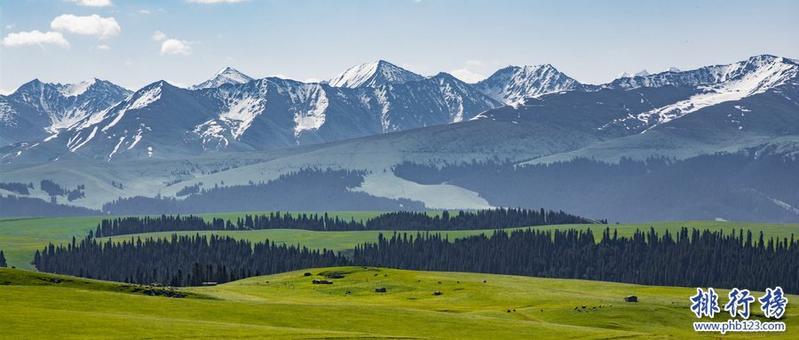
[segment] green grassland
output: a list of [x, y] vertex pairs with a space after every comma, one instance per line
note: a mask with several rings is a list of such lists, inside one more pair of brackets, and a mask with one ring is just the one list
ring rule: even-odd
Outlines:
[[[22, 268], [31, 268], [30, 263], [34, 252], [50, 243], [66, 243], [73, 237], [81, 238], [96, 227], [97, 223], [104, 217], [68, 217], [66, 218], [34, 218], [0, 219], [0, 250], [4, 251], [9, 264]], [[676, 232], [682, 227], [727, 231], [731, 232], [743, 229], [752, 230], [756, 235], [762, 230], [766, 237], [790, 238], [793, 233], [799, 237], [799, 224], [779, 224], [703, 221], [684, 221], [680, 222], [658, 222], [638, 224], [603, 225], [563, 225], [534, 227], [543, 230], [566, 229], [572, 228], [593, 230], [598, 240], [602, 230], [608, 227], [618, 230], [620, 236], [630, 236], [637, 230], [648, 230], [651, 226], [659, 233], [667, 231]], [[238, 232], [224, 231], [200, 232], [200, 234], [219, 234], [254, 241], [270, 240], [278, 243], [297, 244], [318, 249], [324, 248], [340, 251], [353, 248], [356, 244], [376, 240], [379, 231], [322, 232], [288, 229], [270, 230], [242, 231]], [[345, 218], [365, 219], [379, 214], [379, 212], [336, 212], [329, 215]], [[490, 233], [494, 230], [442, 231], [452, 239], [482, 233]], [[234, 219], [240, 216], [259, 212], [203, 214], [205, 218], [218, 217], [228, 219]], [[166, 232], [119, 236], [114, 239], [129, 239], [133, 237], [164, 237], [174, 233]], [[196, 232], [184, 232], [178, 234], [196, 234]]]
[[[251, 278], [217, 286], [180, 289], [187, 297], [179, 298], [146, 295], [135, 286], [0, 268], [0, 338], [284, 338], [456, 338], [460, 339], [603, 338], [687, 338], [700, 337], [692, 329], [692, 322], [697, 320], [688, 308], [688, 297], [695, 292], [693, 288], [647, 286], [592, 281], [535, 278], [474, 273], [453, 273], [410, 271], [378, 268], [344, 267], [305, 270]], [[734, 338], [780, 337], [793, 339], [799, 337], [799, 310], [790, 303], [782, 321], [787, 322], [787, 333], [755, 334], [727, 334]], [[345, 278], [333, 279], [332, 285], [313, 285], [310, 280], [323, 277], [324, 272], [342, 272]], [[638, 295], [640, 303], [625, 303], [622, 298], [629, 295]], [[715, 322], [728, 320], [725, 314], [716, 316]], [[375, 293], [377, 287], [386, 287], [387, 293]], [[755, 305], [753, 318], [761, 318]], [[703, 337], [719, 337], [719, 334], [706, 333]], [[799, 296], [789, 296], [789, 301], [799, 301]], [[726, 290], [719, 290], [720, 296], [726, 296]]]

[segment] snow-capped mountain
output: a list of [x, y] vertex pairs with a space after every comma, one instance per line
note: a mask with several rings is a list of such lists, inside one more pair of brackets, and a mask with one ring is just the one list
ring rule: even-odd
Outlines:
[[20, 147], [4, 157], [6, 161], [13, 159], [52, 159], [75, 154], [106, 160], [155, 157], [168, 158], [214, 151], [232, 151], [265, 150], [299, 145], [314, 144], [468, 120], [481, 112], [502, 105], [452, 76], [442, 73], [433, 77], [400, 83], [388, 83], [382, 86], [353, 88], [335, 87], [321, 83], [307, 83], [272, 77], [248, 82], [194, 90], [178, 88], [162, 81], [146, 86], [115, 106], [86, 117], [68, 129], [37, 143]]
[[627, 88], [677, 86], [689, 87], [713, 85], [742, 78], [749, 74], [774, 66], [785, 69], [789, 69], [798, 64], [791, 59], [768, 55], [757, 55], [740, 62], [724, 65], [718, 65], [708, 66], [693, 70], [683, 71], [668, 71], [650, 75], [620, 78], [601, 86], [615, 88]]
[[7, 96], [0, 96], [0, 143], [7, 144], [32, 140], [44, 137], [72, 127], [86, 118], [104, 110], [131, 95], [130, 91], [105, 80], [94, 79], [74, 84], [43, 83], [37, 79], [22, 85], [13, 93]]
[[[65, 85], [46, 85], [36, 81], [27, 84], [13, 95], [0, 98], [0, 117], [25, 131], [38, 124], [40, 133], [23, 140], [12, 132], [1, 135], [11, 141], [32, 140], [28, 144], [4, 148], [1, 156], [4, 162], [19, 160], [51, 160], [74, 155], [105, 160], [140, 158], [177, 158], [209, 152], [266, 150], [330, 142], [434, 126], [475, 121], [479, 131], [505, 136], [506, 132], [484, 128], [494, 119], [513, 121], [516, 136], [533, 132], [536, 141], [543, 136], [537, 129], [544, 125], [553, 131], [569, 131], [563, 141], [550, 140], [545, 142], [552, 150], [564, 150], [588, 141], [617, 139], [649, 131], [661, 131], [658, 126], [674, 126], [699, 112], [697, 127], [723, 130], [727, 137], [739, 132], [756, 132], [767, 135], [782, 133], [791, 129], [775, 122], [790, 120], [796, 108], [797, 63], [790, 59], [764, 55], [731, 64], [710, 66], [688, 71], [669, 71], [650, 75], [621, 78], [602, 85], [581, 84], [549, 65], [504, 68], [478, 84], [469, 84], [443, 72], [426, 79], [383, 61], [352, 68], [330, 83], [308, 83], [272, 77], [248, 81], [233, 69], [226, 69], [212, 80], [222, 80], [221, 85], [192, 89], [180, 89], [162, 81], [148, 85], [129, 96], [126, 90], [113, 91], [112, 84], [98, 80], [91, 84]], [[75, 104], [78, 109], [61, 111], [52, 108], [72, 108], [76, 98], [95, 98]], [[109, 95], [105, 97], [94, 94], [105, 86]], [[481, 145], [480, 149], [491, 149], [492, 145]], [[59, 112], [52, 115], [40, 112]], [[729, 112], [720, 109], [732, 107]]]
[[195, 85], [190, 88], [195, 89], [216, 88], [225, 84], [242, 84], [254, 80], [254, 79], [247, 75], [231, 67], [225, 67], [225, 68], [216, 73], [214, 77], [210, 79]]
[[198, 139], [205, 150], [264, 150], [296, 145], [315, 144], [434, 125], [446, 124], [472, 118], [479, 113], [501, 105], [447, 74], [441, 74], [431, 78], [397, 84], [388, 84], [378, 87], [342, 88], [320, 83], [305, 83], [279, 78], [266, 78], [236, 86], [227, 86], [205, 93], [216, 102], [217, 110], [212, 118], [189, 129], [192, 137]]
[[357, 88], [362, 87], [375, 87], [388, 84], [399, 84], [411, 81], [422, 80], [424, 77], [409, 71], [383, 60], [376, 61], [355, 66], [349, 69], [328, 81], [329, 85], [335, 87]]
[[695, 88], [697, 92], [688, 98], [663, 106], [656, 106], [644, 112], [639, 112], [612, 123], [633, 130], [641, 130], [648, 129], [655, 125], [665, 123], [696, 111], [722, 103], [735, 101], [771, 90], [783, 85], [799, 85], [799, 64], [790, 59], [762, 54], [737, 63], [705, 67], [695, 70], [680, 72], [669, 71], [647, 76], [618, 79], [608, 86], [627, 89], [670, 86]]
[[499, 70], [486, 79], [477, 83], [476, 88], [493, 99], [509, 105], [522, 104], [526, 98], [532, 98], [547, 94], [567, 91], [584, 90], [585, 86], [561, 72], [550, 64], [543, 65], [509, 66]]

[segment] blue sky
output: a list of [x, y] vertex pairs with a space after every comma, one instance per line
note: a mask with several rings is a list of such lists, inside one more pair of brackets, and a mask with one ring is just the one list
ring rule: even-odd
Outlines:
[[272, 75], [305, 81], [327, 79], [353, 65], [381, 58], [427, 76], [444, 70], [469, 81], [481, 78], [504, 66], [549, 63], [581, 82], [598, 83], [609, 81], [622, 72], [661, 71], [673, 66], [683, 69], [734, 62], [763, 52], [799, 59], [799, 1], [512, 1], [384, 0], [359, 1], [287, 0], [175, 0], [153, 1], [94, 0], [7, 0], [0, 2], [0, 27], [3, 39], [0, 49], [0, 89], [5, 93], [34, 78], [52, 82], [75, 82], [93, 77], [103, 78], [133, 89], [162, 78], [178, 85], [194, 84], [211, 77], [218, 70], [228, 65], [257, 78]]

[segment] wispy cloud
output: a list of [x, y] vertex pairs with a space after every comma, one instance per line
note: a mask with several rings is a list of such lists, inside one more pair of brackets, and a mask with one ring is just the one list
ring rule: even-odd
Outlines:
[[190, 3], [207, 4], [211, 4], [230, 3], [241, 3], [249, 0], [188, 0], [186, 1]]
[[69, 1], [77, 4], [82, 6], [95, 7], [104, 7], [111, 6], [113, 5], [111, 1], [112, 0], [67, 0]]
[[102, 39], [118, 35], [121, 31], [121, 27], [113, 17], [102, 17], [96, 14], [88, 16], [78, 16], [70, 14], [65, 14], [57, 17], [51, 22], [50, 26], [53, 30], [66, 32], [83, 35], [92, 35], [97, 36]]
[[3, 46], [10, 47], [30, 46], [34, 45], [38, 46], [53, 45], [65, 48], [70, 47], [69, 43], [60, 32], [41, 32], [37, 30], [32, 30], [34, 31], [9, 33], [2, 41]]
[[154, 41], [162, 41], [166, 39], [167, 38], [166, 34], [160, 31], [154, 31], [151, 37]]

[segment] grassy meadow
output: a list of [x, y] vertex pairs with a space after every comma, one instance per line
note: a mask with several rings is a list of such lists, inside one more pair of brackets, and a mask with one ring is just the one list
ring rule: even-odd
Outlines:
[[[0, 269], [1, 337], [14, 338], [130, 338], [441, 338], [476, 339], [541, 338], [711, 338], [721, 336], [713, 333], [699, 334], [692, 331], [692, 322], [697, 320], [688, 308], [688, 297], [695, 292], [693, 288], [647, 286], [593, 281], [535, 278], [474, 273], [449, 273], [354, 267], [305, 270], [251, 278], [217, 286], [180, 289], [187, 296], [183, 298], [144, 295], [135, 286], [9, 269]], [[788, 325], [785, 334], [726, 334], [733, 338], [796, 338], [799, 334], [799, 310], [790, 303], [783, 319]], [[343, 272], [344, 277], [329, 285], [313, 285], [310, 280], [323, 277], [326, 272]], [[640, 303], [627, 303], [622, 300], [627, 295], [638, 295]], [[387, 289], [386, 293], [374, 292], [379, 286]], [[759, 318], [760, 312], [755, 306], [753, 318]], [[789, 296], [789, 301], [799, 301], [799, 296]], [[713, 320], [727, 320], [726, 315]]]

